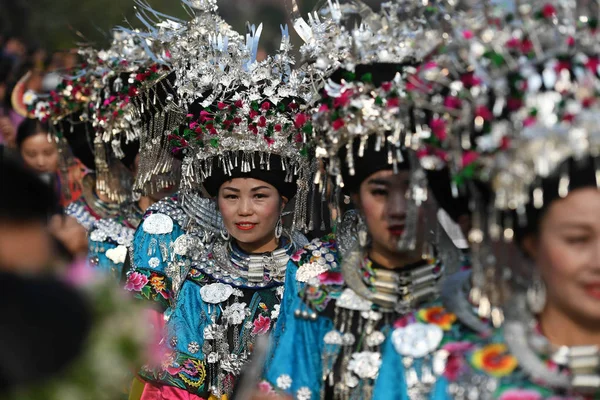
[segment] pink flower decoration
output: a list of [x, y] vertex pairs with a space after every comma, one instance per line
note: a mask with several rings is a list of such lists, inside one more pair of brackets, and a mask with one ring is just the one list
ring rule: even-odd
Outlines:
[[527, 127], [534, 125], [537, 121], [536, 117], [532, 116], [529, 116], [524, 120], [523, 124], [526, 128]]
[[269, 110], [271, 106], [269, 102], [267, 101], [266, 101], [262, 103], [261, 108], [263, 111], [267, 111]]
[[437, 63], [434, 61], [430, 61], [425, 64], [424, 65], [423, 67], [425, 70], [430, 69], [437, 67]]
[[342, 128], [345, 124], [343, 119], [341, 118], [339, 118], [333, 122], [332, 125], [332, 126], [334, 130], [338, 130]]
[[389, 98], [387, 101], [387, 108], [394, 108], [399, 107], [400, 102], [398, 97], [392, 97], [394, 98]]
[[222, 110], [226, 108], [228, 106], [223, 102], [218, 102], [217, 106], [219, 110]]
[[521, 389], [509, 389], [501, 394], [498, 400], [541, 400], [543, 399], [542, 395], [538, 392], [533, 390]]
[[327, 285], [342, 285], [344, 282], [343, 275], [339, 272], [338, 272], [327, 271], [319, 275], [319, 280], [322, 284]]
[[441, 348], [451, 353], [462, 353], [466, 352], [474, 347], [474, 343], [463, 341], [459, 341], [461, 342], [452, 342], [448, 343]]
[[306, 250], [304, 249], [300, 249], [290, 257], [292, 261], [297, 262], [301, 260], [302, 255], [306, 253]]
[[305, 114], [301, 113], [296, 115], [294, 125], [295, 123], [295, 127], [298, 129], [302, 128], [306, 123], [308, 120], [308, 116]]
[[261, 381], [258, 385], [258, 388], [259, 392], [266, 394], [274, 393], [273, 392], [273, 388], [269, 383], [265, 381]]
[[431, 121], [431, 128], [433, 133], [438, 139], [442, 141], [446, 139], [447, 135], [445, 122], [442, 119], [436, 118]]
[[472, 31], [468, 30], [464, 30], [466, 31], [463, 31], [463, 37], [468, 40], [468, 39], [472, 39], [474, 35]]
[[261, 315], [255, 320], [254, 321], [254, 327], [252, 333], [254, 335], [259, 335], [266, 334], [269, 330], [271, 326], [271, 319], [262, 315]]
[[207, 111], [204, 110], [200, 112], [200, 122], [212, 121], [211, 114]]
[[479, 155], [477, 152], [473, 151], [468, 151], [463, 154], [462, 159], [462, 164], [463, 168], [466, 167], [471, 164], [478, 159]]
[[409, 314], [400, 318], [394, 322], [393, 326], [395, 329], [399, 328], [403, 328], [415, 322], [416, 320], [413, 314]]
[[140, 292], [143, 288], [150, 281], [146, 275], [136, 272], [132, 272], [128, 277], [125, 289], [129, 291], [133, 291]]
[[194, 121], [195, 122], [190, 123], [189, 128], [193, 130], [198, 126], [198, 123]]
[[180, 367], [172, 367], [170, 366], [166, 368], [166, 372], [170, 374], [172, 376], [177, 376], [182, 370], [182, 368]]
[[328, 112], [329, 110], [329, 108], [327, 104], [322, 104], [319, 108], [319, 112]]

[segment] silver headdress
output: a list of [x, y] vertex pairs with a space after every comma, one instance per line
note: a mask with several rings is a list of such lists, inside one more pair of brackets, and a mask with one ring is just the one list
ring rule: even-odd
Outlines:
[[[456, 47], [449, 58], [440, 57], [439, 66], [455, 71], [449, 75], [458, 76], [455, 65], [467, 66], [472, 73], [470, 80], [471, 124], [460, 131], [453, 130], [442, 140], [428, 142], [427, 154], [449, 164], [458, 187], [468, 187], [473, 197], [473, 228], [469, 236], [474, 254], [474, 301], [480, 304], [480, 313], [501, 323], [502, 285], [509, 260], [494, 258], [490, 244], [511, 243], [519, 231], [525, 230], [532, 222], [527, 218], [554, 198], [567, 196], [573, 179], [568, 166], [582, 167], [595, 170], [596, 186], [600, 187], [600, 141], [598, 95], [600, 87], [598, 34], [596, 27], [598, 15], [597, 3], [538, 1], [517, 6], [515, 12], [488, 5], [485, 25], [468, 23], [455, 31]], [[549, 178], [557, 183], [550, 194], [546, 183]]]

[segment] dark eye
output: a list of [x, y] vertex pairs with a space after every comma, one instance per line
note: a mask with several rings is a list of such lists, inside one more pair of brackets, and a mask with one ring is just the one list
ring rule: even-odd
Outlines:
[[238, 197], [238, 196], [234, 194], [228, 194], [223, 197], [226, 199], [230, 199], [228, 200], [237, 199]]
[[256, 193], [258, 194], [255, 194], [255, 198], [260, 199], [264, 199], [270, 197], [266, 194], [260, 193]]
[[381, 196], [387, 196], [388, 194], [388, 190], [384, 189], [372, 189], [371, 191], [371, 195], [378, 197]]
[[590, 236], [586, 235], [578, 235], [576, 236], [570, 236], [565, 238], [566, 242], [570, 244], [584, 244], [590, 241]]

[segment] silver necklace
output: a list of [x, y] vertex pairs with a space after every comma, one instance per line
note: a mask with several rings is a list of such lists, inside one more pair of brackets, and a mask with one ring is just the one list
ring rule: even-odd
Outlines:
[[[567, 346], [555, 347], [544, 337], [540, 335], [535, 335], [532, 328], [520, 321], [510, 320], [505, 322], [504, 330], [505, 340], [511, 352], [517, 359], [521, 367], [532, 380], [541, 381], [551, 387], [583, 394], [590, 394], [597, 393], [600, 389], [600, 348], [596, 346]], [[565, 374], [560, 371], [551, 371], [539, 355], [546, 355], [558, 365], [568, 369], [569, 374]]]
[[428, 299], [433, 299], [439, 296], [439, 282], [444, 270], [443, 266], [439, 264], [427, 265], [408, 271], [392, 271], [380, 270], [376, 272], [372, 288], [368, 287], [361, 277], [361, 264], [365, 259], [365, 252], [357, 246], [346, 255], [342, 263], [342, 273], [347, 286], [361, 297], [380, 306], [385, 310], [389, 311], [393, 310], [401, 314], [409, 313], [419, 304]]
[[263, 288], [271, 285], [274, 283], [280, 283], [284, 281], [288, 261], [295, 247], [289, 236], [285, 233], [288, 243], [285, 247], [279, 248], [272, 252], [257, 255], [253, 254], [247, 255], [233, 251], [229, 241], [226, 241], [221, 238], [217, 238], [213, 244], [212, 251], [212, 260], [202, 260], [198, 266], [200, 270], [216, 279], [238, 287]]

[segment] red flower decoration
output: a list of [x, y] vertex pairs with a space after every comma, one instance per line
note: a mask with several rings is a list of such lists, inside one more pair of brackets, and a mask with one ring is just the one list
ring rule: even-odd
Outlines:
[[228, 106], [223, 102], [218, 102], [217, 106], [219, 110], [222, 110], [226, 108]]
[[473, 151], [468, 151], [463, 154], [462, 159], [462, 164], [463, 168], [464, 168], [476, 161], [478, 159], [479, 155], [477, 152]]
[[491, 111], [485, 106], [478, 106], [476, 110], [476, 116], [481, 117], [485, 120], [483, 121], [489, 121], [493, 119], [493, 115]]
[[282, 131], [282, 127], [281, 124], [277, 124], [274, 126], [274, 130], [278, 132], [281, 132]]
[[444, 106], [449, 108], [452, 109], [459, 109], [461, 106], [461, 100], [457, 97], [453, 96], [449, 96], [445, 98], [444, 102]]
[[302, 128], [306, 123], [308, 121], [308, 117], [306, 114], [300, 113], [301, 114], [297, 114], [295, 118], [295, 127], [298, 129]]
[[542, 14], [545, 18], [549, 18], [553, 17], [556, 13], [556, 11], [555, 7], [551, 4], [546, 4], [542, 9]]
[[266, 101], [261, 104], [261, 109], [264, 111], [268, 111], [270, 109], [271, 105], [268, 101]]
[[341, 118], [339, 118], [333, 122], [332, 125], [332, 126], [334, 130], [338, 130], [342, 128], [345, 124], [344, 120]]
[[387, 108], [394, 108], [399, 107], [400, 101], [398, 97], [392, 97], [387, 100]]
[[242, 106], [243, 108], [243, 104], [242, 100], [238, 100], [234, 103], [235, 107], [241, 108]]
[[265, 127], [267, 123], [266, 118], [263, 116], [262, 115], [259, 119], [258, 126], [261, 127]]
[[436, 118], [431, 121], [431, 122], [430, 126], [434, 135], [440, 140], [442, 141], [446, 139], [447, 135], [445, 122], [442, 119]]
[[353, 90], [348, 89], [343, 92], [342, 92], [340, 96], [334, 99], [334, 105], [333, 103], [334, 108], [338, 108], [347, 106], [349, 103], [353, 94]]
[[392, 83], [390, 82], [384, 82], [381, 84], [381, 88], [385, 91], [388, 92], [390, 91], [392, 87]]
[[250, 119], [254, 120], [259, 114], [259, 112], [254, 110], [250, 110], [250, 111], [249, 115]]
[[260, 315], [253, 323], [254, 326], [252, 332], [253, 335], [259, 335], [266, 334], [269, 330], [271, 326], [271, 319], [262, 315]]

